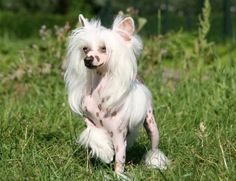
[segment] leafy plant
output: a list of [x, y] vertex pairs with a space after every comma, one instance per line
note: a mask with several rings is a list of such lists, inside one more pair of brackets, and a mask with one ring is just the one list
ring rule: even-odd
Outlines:
[[215, 58], [214, 51], [213, 53], [212, 47], [213, 49], [213, 44], [212, 42], [208, 42], [207, 37], [208, 34], [210, 30], [211, 25], [210, 22], [211, 7], [210, 2], [209, 0], [205, 0], [204, 2], [204, 6], [203, 6], [201, 15], [199, 15], [199, 16], [198, 37], [197, 37], [195, 45], [195, 54], [196, 52], [195, 58], [197, 58], [199, 63], [198, 66], [199, 72], [202, 67], [204, 63], [209, 63], [209, 62], [214, 60]]

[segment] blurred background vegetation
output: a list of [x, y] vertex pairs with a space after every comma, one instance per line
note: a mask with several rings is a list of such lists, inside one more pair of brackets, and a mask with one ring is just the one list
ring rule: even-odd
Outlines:
[[127, 161], [126, 173], [136, 180], [236, 180], [236, 105], [236, 0], [68, 0], [0, 0], [0, 169], [0, 180], [105, 180], [117, 180], [112, 171], [113, 165], [104, 165], [96, 162], [90, 166], [88, 156], [85, 151], [74, 142], [84, 127], [81, 120], [71, 112], [68, 103], [63, 79], [67, 40], [71, 30], [77, 26], [78, 14], [82, 13], [88, 18], [99, 17], [106, 26], [110, 26], [113, 18], [118, 12], [131, 15], [135, 19], [137, 30], [144, 41], [144, 48], [138, 63], [139, 74], [143, 79], [152, 92], [154, 107], [160, 130], [161, 138], [160, 147], [172, 161], [172, 165], [164, 172], [148, 169], [140, 162], [140, 158], [149, 147], [148, 142], [143, 131], [130, 155], [132, 159]]
[[[131, 13], [134, 16], [141, 17], [145, 17], [145, 21], [147, 22], [141, 32], [144, 35], [151, 36], [172, 31], [177, 31], [182, 30], [192, 32], [196, 32], [198, 25], [198, 16], [203, 6], [204, 0], [190, 0], [188, 1], [182, 0], [130, 0], [53, 0], [0, 0], [0, 31], [1, 35], [5, 35], [14, 36], [18, 38], [27, 38], [33, 36], [38, 35], [38, 31], [42, 25], [46, 25], [48, 27], [52, 27], [56, 24], [61, 26], [68, 21], [73, 27], [76, 23], [78, 14], [81, 13], [88, 17], [93, 17], [95, 16], [101, 18], [103, 23], [108, 26], [110, 25], [114, 16], [120, 11]], [[235, 41], [236, 35], [236, 0], [212, 0], [211, 3], [212, 8], [211, 25], [210, 33], [208, 35], [211, 40], [219, 41], [229, 39]]]

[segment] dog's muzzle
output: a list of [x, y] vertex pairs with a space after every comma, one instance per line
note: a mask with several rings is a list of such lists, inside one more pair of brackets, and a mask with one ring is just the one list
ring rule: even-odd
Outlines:
[[92, 56], [86, 56], [84, 59], [84, 63], [86, 67], [92, 69], [97, 68], [95, 67], [97, 66], [93, 65], [94, 57]]

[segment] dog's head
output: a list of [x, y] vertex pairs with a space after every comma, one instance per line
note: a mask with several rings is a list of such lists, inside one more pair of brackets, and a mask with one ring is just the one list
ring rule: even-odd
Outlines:
[[79, 97], [85, 92], [89, 92], [93, 83], [92, 78], [99, 72], [106, 76], [108, 80], [103, 92], [103, 97], [110, 97], [116, 90], [116, 95], [111, 98], [106, 103], [110, 106], [116, 102], [118, 102], [131, 86], [132, 82], [136, 79], [137, 71], [137, 63], [136, 59], [142, 48], [142, 42], [135, 34], [135, 28], [133, 19], [130, 17], [125, 18], [120, 16], [116, 17], [111, 28], [106, 28], [102, 26], [99, 20], [88, 20], [81, 15], [79, 15], [79, 20], [81, 27], [75, 29], [70, 36], [68, 47], [67, 66], [65, 76], [65, 78], [69, 91], [73, 90], [74, 91], [71, 97], [72, 107], [78, 105], [80, 101]]
[[81, 42], [78, 42], [79, 48], [80, 54], [81, 52], [81, 57], [84, 61], [84, 65], [89, 69], [94, 69], [99, 68], [106, 64], [108, 60], [108, 54], [106, 45], [104, 40], [105, 36], [106, 30], [105, 28], [101, 26], [99, 21], [95, 22], [96, 21], [90, 22], [82, 16], [84, 15], [79, 15], [79, 21], [82, 27], [81, 29], [83, 33], [82, 34], [80, 38]]
[[[111, 68], [109, 65], [109, 60], [113, 58], [123, 57], [126, 56], [126, 59], [129, 59], [129, 56], [133, 54], [137, 55], [142, 47], [142, 45], [138, 39], [134, 37], [135, 28], [133, 19], [130, 17], [123, 18], [119, 17], [116, 18], [111, 29], [108, 29], [102, 26], [99, 20], [90, 20], [90, 21], [83, 17], [83, 15], [79, 15], [79, 20], [81, 27], [73, 31], [69, 44], [69, 53], [75, 52], [79, 54], [80, 60], [75, 61], [82, 61], [85, 67], [89, 69], [98, 69], [102, 67]], [[118, 62], [114, 63], [117, 65]]]

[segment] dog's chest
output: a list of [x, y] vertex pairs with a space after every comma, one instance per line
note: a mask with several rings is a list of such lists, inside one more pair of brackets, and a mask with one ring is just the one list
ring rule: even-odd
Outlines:
[[103, 122], [105, 121], [105, 117], [106, 113], [105, 112], [102, 108], [102, 102], [97, 96], [87, 95], [89, 96], [85, 96], [82, 103], [83, 116], [87, 118], [92, 121], [93, 124], [97, 126], [103, 126]]
[[118, 112], [115, 111], [111, 112], [110, 111], [103, 108], [103, 103], [106, 102], [102, 99], [98, 99], [98, 97], [90, 95], [86, 96], [85, 96], [82, 102], [82, 106], [83, 114], [84, 117], [89, 119], [96, 127], [103, 127], [109, 130], [111, 130], [115, 127], [119, 127], [121, 124], [121, 119]]
[[81, 106], [83, 115], [84, 117], [89, 119], [96, 127], [103, 127], [109, 130], [113, 127], [117, 127], [121, 124], [121, 120], [120, 116], [116, 110], [112, 112], [105, 108], [104, 104], [109, 100], [109, 97], [101, 97], [101, 93], [106, 85], [107, 79], [106, 81], [107, 76], [104, 76], [94, 85], [90, 93], [85, 96], [82, 100]]
[[99, 99], [96, 95], [96, 97], [91, 95], [88, 95], [84, 97], [82, 102], [82, 106], [83, 114], [87, 116], [94, 117], [98, 112], [98, 114], [102, 111], [101, 106], [101, 104]]

